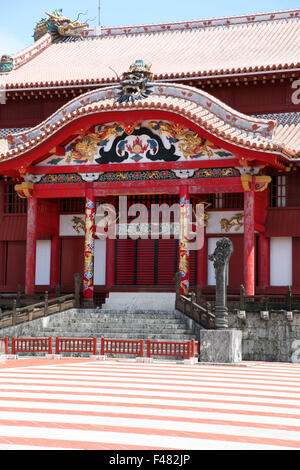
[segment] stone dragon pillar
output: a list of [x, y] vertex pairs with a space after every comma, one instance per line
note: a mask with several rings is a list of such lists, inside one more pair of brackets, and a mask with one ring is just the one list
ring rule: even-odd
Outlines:
[[229, 262], [231, 256], [233, 252], [233, 245], [230, 239], [225, 237], [217, 242], [216, 247], [214, 253], [208, 256], [208, 259], [214, 263], [215, 274], [216, 280], [216, 292], [215, 315], [215, 329], [223, 329], [228, 328], [228, 310], [226, 305], [227, 303], [227, 266]]

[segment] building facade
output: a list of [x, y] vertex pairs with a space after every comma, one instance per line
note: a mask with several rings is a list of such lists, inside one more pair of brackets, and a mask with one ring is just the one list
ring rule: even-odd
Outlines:
[[[236, 293], [242, 283], [248, 295], [256, 293], [282, 293], [291, 285], [294, 293], [300, 293], [300, 55], [300, 10], [158, 25], [92, 29], [85, 23], [72, 22], [56, 11], [36, 26], [34, 44], [12, 57], [2, 55], [0, 68], [0, 293], [15, 292], [18, 285], [29, 294], [45, 290], [54, 291], [59, 284], [61, 292], [73, 291], [73, 273], [81, 273], [83, 294], [86, 300], [108, 296], [110, 292], [174, 292], [174, 273], [182, 272], [181, 290], [185, 293], [198, 284], [207, 294], [214, 290], [214, 271], [208, 257], [221, 237], [230, 237], [234, 247], [228, 270], [228, 292]], [[151, 209], [159, 205], [162, 218], [157, 221], [155, 237], [151, 229]], [[200, 243], [197, 247], [187, 244], [190, 228], [198, 232]]]

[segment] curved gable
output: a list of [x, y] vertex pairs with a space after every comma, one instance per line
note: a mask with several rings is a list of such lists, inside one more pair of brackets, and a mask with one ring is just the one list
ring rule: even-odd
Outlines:
[[[198, 139], [203, 139], [213, 143], [218, 148], [231, 153], [239, 158], [254, 159], [259, 155], [262, 159], [271, 158], [283, 159], [294, 156], [278, 139], [274, 140], [274, 131], [276, 127], [276, 121], [263, 119], [247, 116], [231, 108], [204, 91], [182, 85], [158, 84], [153, 82], [151, 95], [141, 100], [127, 103], [118, 103], [119, 87], [113, 86], [100, 89], [84, 94], [68, 103], [43, 122], [31, 129], [7, 136], [8, 151], [0, 155], [0, 172], [12, 166], [17, 159], [19, 166], [26, 157], [25, 166], [41, 160], [41, 154], [46, 156], [49, 152], [56, 154], [51, 150], [58, 145], [65, 147], [72, 141], [72, 136], [80, 134], [84, 135], [91, 127], [105, 123], [112, 125], [118, 122], [143, 121], [172, 122], [198, 135]], [[148, 128], [148, 136], [150, 140], [152, 130]], [[130, 141], [125, 144], [130, 146]]]

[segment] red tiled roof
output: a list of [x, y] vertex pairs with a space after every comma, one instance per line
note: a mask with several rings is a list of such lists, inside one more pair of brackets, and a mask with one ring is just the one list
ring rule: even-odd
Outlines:
[[294, 152], [295, 156], [300, 157], [300, 112], [278, 113], [259, 115], [255, 116], [262, 119], [273, 120], [277, 121], [277, 125], [274, 134], [273, 141], [279, 143], [284, 143], [285, 147], [291, 151], [289, 152]]
[[152, 70], [156, 79], [171, 79], [183, 77], [208, 76], [266, 71], [271, 70], [300, 69], [300, 9], [290, 11], [186, 22], [113, 28], [103, 28], [100, 36], [89, 30], [87, 38], [83, 41], [51, 44], [49, 34], [15, 57], [15, 70], [8, 74], [0, 76], [0, 83], [10, 88], [56, 85], [70, 83], [84, 83], [115, 82], [127, 67], [138, 58], [152, 64]]

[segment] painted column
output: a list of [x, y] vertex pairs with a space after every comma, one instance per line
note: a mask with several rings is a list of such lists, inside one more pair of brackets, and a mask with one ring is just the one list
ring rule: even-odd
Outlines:
[[26, 265], [25, 288], [25, 294], [35, 294], [35, 282], [36, 260], [36, 251], [37, 229], [37, 198], [32, 197], [27, 199], [27, 225], [26, 248]]
[[95, 240], [95, 198], [92, 190], [88, 189], [86, 192], [85, 217], [85, 235], [84, 258], [84, 264], [83, 287], [83, 296], [85, 303], [93, 304], [94, 282], [94, 262]]
[[189, 251], [188, 247], [189, 241], [189, 235], [190, 203], [188, 191], [188, 187], [183, 185], [180, 189], [180, 229], [179, 252], [179, 271], [181, 275], [180, 288], [180, 295], [187, 295], [189, 292]]
[[254, 192], [251, 188], [250, 190], [244, 192], [244, 274], [245, 294], [250, 296], [254, 295], [255, 291], [255, 245], [254, 222]]

